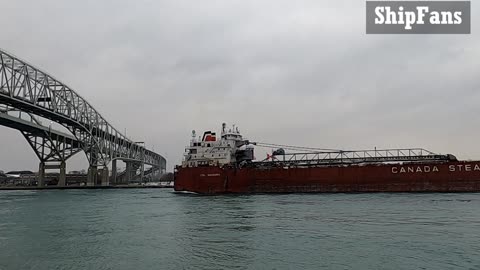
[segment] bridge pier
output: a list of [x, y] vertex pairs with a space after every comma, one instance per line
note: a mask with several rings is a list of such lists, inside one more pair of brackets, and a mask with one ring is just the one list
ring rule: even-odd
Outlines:
[[87, 186], [95, 186], [97, 181], [97, 166], [91, 165], [90, 165], [88, 169], [87, 176]]
[[46, 170], [54, 170], [59, 169], [60, 171], [59, 173], [57, 186], [63, 187], [66, 186], [66, 162], [61, 160], [59, 164], [58, 161], [41, 161], [39, 165], [38, 180], [38, 187], [43, 187], [45, 186], [45, 182]]
[[112, 174], [111, 179], [112, 179], [111, 183], [112, 185], [116, 185], [117, 183], [117, 160], [115, 159], [116, 160], [112, 160]]
[[44, 187], [45, 185], [45, 162], [42, 161], [41, 163], [40, 161], [38, 175], [38, 179], [37, 183], [38, 187]]
[[126, 183], [124, 184], [129, 184], [132, 179], [133, 163], [134, 162], [131, 162], [127, 161], [126, 164], [126, 168], [125, 181]]
[[66, 163], [65, 161], [61, 161], [60, 166], [60, 172], [57, 186], [63, 187], [66, 186]]
[[101, 185], [104, 186], [109, 186], [109, 173], [108, 168], [109, 167], [105, 166], [101, 169]]
[[140, 180], [142, 184], [144, 181], [145, 173], [144, 175], [145, 171], [145, 165], [142, 161], [141, 165], [140, 170], [141, 168], [141, 178]]

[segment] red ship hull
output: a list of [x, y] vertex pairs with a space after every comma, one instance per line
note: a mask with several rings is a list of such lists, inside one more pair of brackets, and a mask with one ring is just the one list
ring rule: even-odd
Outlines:
[[186, 191], [204, 194], [241, 193], [282, 193], [305, 192], [436, 192], [475, 192], [480, 191], [480, 161], [449, 161], [451, 162], [403, 164], [381, 164], [317, 167], [302, 167], [294, 168], [276, 167], [266, 168], [250, 167], [237, 169], [233, 168], [222, 168], [213, 166], [205, 167], [177, 167], [175, 174], [175, 182], [174, 187], [176, 191]]

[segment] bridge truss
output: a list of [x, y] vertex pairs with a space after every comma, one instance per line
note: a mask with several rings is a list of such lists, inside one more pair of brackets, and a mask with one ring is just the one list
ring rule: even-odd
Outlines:
[[[111, 125], [106, 120], [94, 107], [72, 89], [49, 74], [0, 49], [0, 124], [20, 130], [42, 162], [58, 161], [62, 162], [82, 150], [86, 155], [91, 168], [102, 166], [106, 167], [111, 161], [120, 160], [136, 163], [147, 164], [161, 171], [166, 170], [166, 161], [164, 157], [130, 140]], [[72, 134], [63, 134], [43, 126], [37, 116], [48, 119], [65, 127]], [[25, 120], [25, 114], [29, 120]]]

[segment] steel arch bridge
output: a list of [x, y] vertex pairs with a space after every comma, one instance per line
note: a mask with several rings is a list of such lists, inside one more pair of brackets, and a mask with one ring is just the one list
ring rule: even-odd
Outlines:
[[[162, 172], [166, 170], [166, 161], [164, 157], [130, 140], [111, 125], [106, 120], [91, 104], [69, 87], [52, 76], [20, 59], [0, 49], [0, 124], [9, 127], [19, 130], [31, 146], [40, 160], [40, 173], [45, 170], [46, 162], [59, 162], [60, 171], [65, 170], [65, 161], [76, 153], [83, 151], [86, 155], [90, 166], [88, 176], [90, 185], [96, 185], [97, 167], [102, 166], [108, 176], [101, 176], [109, 178], [107, 166], [112, 160], [112, 174], [116, 173], [116, 160], [123, 160], [127, 162], [127, 168], [138, 168], [140, 164], [147, 164]], [[72, 134], [65, 134], [42, 125], [40, 117], [48, 119], [65, 127]]]

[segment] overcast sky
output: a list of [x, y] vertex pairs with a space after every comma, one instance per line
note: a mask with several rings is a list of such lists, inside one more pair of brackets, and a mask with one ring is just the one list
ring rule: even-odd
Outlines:
[[[179, 0], [129, 1], [1, 0], [0, 47], [41, 68], [71, 87], [90, 102], [110, 123], [136, 141], [146, 141], [147, 146], [166, 156], [169, 168], [179, 163], [192, 130], [219, 130], [222, 122], [235, 123], [246, 136], [254, 141], [328, 148], [355, 149], [398, 147], [422, 147], [438, 152], [455, 154], [461, 158], [480, 158], [480, 38], [476, 31], [479, 25], [480, 6], [472, 2], [472, 35], [365, 35], [365, 0], [322, 1], [246, 0], [189, 1]], [[19, 132], [0, 126], [0, 170], [38, 169], [38, 160]], [[79, 153], [67, 165], [67, 170], [86, 169], [86, 157]], [[263, 152], [259, 151], [256, 158], [263, 158]]]

